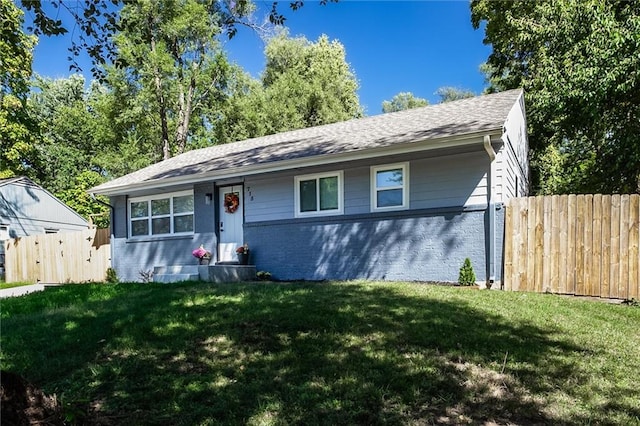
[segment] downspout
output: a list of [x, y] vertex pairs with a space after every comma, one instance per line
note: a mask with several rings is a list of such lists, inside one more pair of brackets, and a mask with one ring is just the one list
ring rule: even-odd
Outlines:
[[487, 197], [487, 203], [489, 227], [488, 232], [488, 278], [487, 287], [490, 288], [495, 281], [495, 271], [496, 267], [495, 262], [496, 258], [495, 247], [495, 201], [494, 196], [495, 190], [494, 186], [495, 176], [495, 163], [496, 153], [491, 143], [491, 139], [490, 135], [485, 135], [483, 140], [485, 150], [490, 158], [490, 166], [487, 181], [487, 188], [488, 192]]

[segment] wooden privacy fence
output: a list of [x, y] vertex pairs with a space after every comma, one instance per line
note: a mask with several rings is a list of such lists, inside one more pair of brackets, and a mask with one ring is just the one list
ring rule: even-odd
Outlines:
[[640, 291], [640, 257], [639, 253], [640, 229], [640, 195], [573, 195], [515, 198], [508, 201], [505, 217], [504, 284], [505, 290], [545, 292], [626, 299], [638, 299]]
[[31, 282], [54, 283], [100, 281], [105, 281], [106, 271], [111, 265], [110, 246], [110, 233], [108, 229], [88, 229], [82, 231], [63, 233], [38, 235], [16, 238], [5, 241], [5, 260], [6, 282]]

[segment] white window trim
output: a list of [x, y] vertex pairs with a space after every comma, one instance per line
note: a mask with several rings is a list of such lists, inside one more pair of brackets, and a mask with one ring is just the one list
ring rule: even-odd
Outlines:
[[[295, 217], [310, 217], [323, 216], [342, 215], [344, 212], [344, 186], [343, 170], [331, 172], [295, 176], [294, 183]], [[301, 212], [300, 193], [300, 181], [324, 178], [328, 177], [338, 177], [338, 208], [330, 210], [319, 210], [312, 212]], [[316, 192], [318, 210], [320, 205], [319, 194], [319, 185], [317, 185], [317, 194]]]
[[0, 248], [2, 248], [4, 247], [1, 243], [6, 240], [10, 238], [9, 235], [9, 225], [1, 224], [0, 225]]
[[[128, 235], [130, 239], [135, 239], [158, 238], [169, 237], [179, 235], [194, 235], [194, 230], [187, 232], [173, 232], [174, 224], [173, 218], [176, 217], [188, 215], [192, 215], [194, 220], [194, 228], [195, 226], [195, 203], [194, 206], [194, 211], [177, 214], [173, 214], [173, 201], [174, 197], [186, 196], [189, 195], [194, 196], [194, 192], [190, 189], [185, 191], [157, 194], [141, 197], [129, 198], [127, 202], [128, 222]], [[133, 236], [132, 223], [136, 220], [143, 220], [140, 218], [132, 218], [131, 207], [132, 203], [141, 202], [145, 201], [148, 202], [148, 215], [147, 217], [149, 233], [144, 235], [139, 235]], [[167, 199], [168, 197], [170, 201], [170, 213], [167, 215], [163, 215], [151, 216], [151, 200]], [[165, 234], [152, 234], [152, 217], [155, 218], [170, 217], [170, 232]]]
[[[409, 206], [409, 162], [401, 162], [403, 163], [398, 163], [373, 166], [370, 169], [370, 180], [371, 194], [370, 192], [371, 208], [371, 212], [378, 212], [402, 210], [407, 210]], [[378, 192], [376, 174], [380, 171], [391, 170], [393, 169], [402, 169], [403, 177], [403, 185], [394, 188], [388, 187], [384, 189], [403, 189], [403, 204], [398, 206], [378, 207], [377, 204], [377, 194]]]

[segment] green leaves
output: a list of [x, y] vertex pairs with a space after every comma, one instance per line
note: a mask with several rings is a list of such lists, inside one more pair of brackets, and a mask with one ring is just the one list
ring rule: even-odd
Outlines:
[[362, 116], [363, 112], [357, 94], [358, 84], [354, 72], [347, 62], [344, 47], [337, 41], [331, 41], [324, 35], [312, 43], [303, 37], [289, 38], [285, 32], [270, 40], [265, 50], [266, 67], [261, 80], [255, 80], [237, 68], [231, 71], [227, 85], [229, 97], [222, 105], [221, 117], [214, 129], [218, 143], [243, 139], [295, 129], [341, 121]]
[[[539, 179], [535, 188], [540, 191], [589, 192], [634, 192], [639, 190], [640, 146], [636, 141], [640, 122], [640, 57], [637, 53], [640, 45], [640, 11], [634, 3], [610, 0], [505, 2], [476, 0], [472, 2], [472, 22], [477, 29], [482, 21], [486, 22], [485, 42], [494, 46], [487, 67], [491, 84], [497, 90], [519, 87], [525, 88], [531, 148], [534, 152], [534, 163]], [[545, 149], [551, 144], [564, 160], [547, 162], [551, 151]]]
[[32, 51], [38, 37], [26, 35], [22, 30], [23, 14], [10, 0], [0, 0], [0, 177], [5, 177], [21, 174], [33, 176], [32, 164], [37, 162], [34, 143], [37, 132], [37, 126], [33, 119], [27, 100], [32, 61]]
[[428, 105], [430, 103], [425, 99], [416, 97], [410, 92], [401, 92], [396, 95], [389, 101], [382, 101], [382, 112], [385, 113], [401, 111], [411, 109]]

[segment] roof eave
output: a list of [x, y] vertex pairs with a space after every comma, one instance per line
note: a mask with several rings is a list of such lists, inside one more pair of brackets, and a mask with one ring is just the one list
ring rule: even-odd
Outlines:
[[192, 184], [214, 179], [219, 180], [232, 179], [237, 177], [289, 170], [294, 168], [309, 167], [355, 160], [373, 158], [390, 155], [450, 148], [476, 144], [483, 144], [483, 136], [502, 136], [502, 127], [461, 135], [451, 136], [435, 139], [430, 139], [383, 147], [366, 149], [344, 153], [319, 155], [311, 157], [283, 160], [262, 164], [256, 164], [219, 171], [167, 178], [148, 180], [138, 183], [115, 186], [103, 189], [95, 188], [88, 191], [97, 195], [113, 196], [126, 194], [132, 192], [153, 189], [160, 189], [173, 186]]

